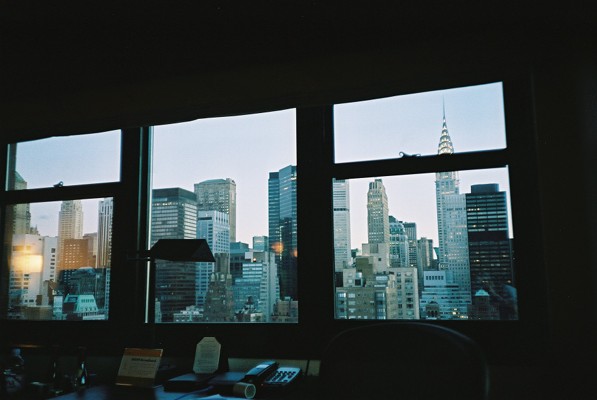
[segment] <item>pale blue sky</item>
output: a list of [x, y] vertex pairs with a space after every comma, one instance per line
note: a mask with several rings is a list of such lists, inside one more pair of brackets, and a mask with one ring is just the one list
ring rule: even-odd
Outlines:
[[[296, 163], [295, 131], [295, 110], [285, 110], [276, 112], [237, 117], [215, 118], [155, 127], [153, 184], [155, 188], [178, 187], [193, 191], [193, 184], [209, 179], [232, 178], [237, 183], [237, 239], [250, 244], [254, 235], [267, 235], [267, 187], [268, 173]], [[502, 88], [500, 83], [473, 87], [401, 96], [335, 106], [336, 162], [397, 157], [399, 152], [427, 154], [436, 154], [442, 126], [442, 110], [445, 105], [448, 129], [456, 152], [505, 147]], [[62, 180], [65, 185], [114, 180], [118, 175], [118, 133], [113, 131], [107, 135], [59, 138], [20, 144], [17, 169], [28, 183], [30, 188], [48, 186]], [[434, 174], [398, 178], [382, 177], [388, 193], [391, 214], [400, 220], [418, 223], [418, 235], [433, 238], [437, 246], [434, 181]], [[352, 248], [359, 247], [367, 240], [366, 219], [366, 195], [368, 182], [376, 177], [351, 181]], [[471, 183], [498, 183], [501, 190], [509, 191], [506, 170], [477, 172], [461, 172], [461, 193], [469, 193]], [[51, 208], [32, 205], [33, 224], [39, 225], [42, 234], [55, 235], [59, 203], [54, 203]], [[85, 232], [94, 232], [96, 228], [97, 199], [86, 203]], [[54, 219], [54, 228], [43, 222]]]

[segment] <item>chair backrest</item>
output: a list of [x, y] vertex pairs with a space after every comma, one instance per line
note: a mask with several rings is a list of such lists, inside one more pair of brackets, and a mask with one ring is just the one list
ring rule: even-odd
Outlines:
[[319, 378], [321, 399], [365, 399], [369, 400], [384, 399], [408, 400], [412, 399], [429, 400], [439, 399], [484, 400], [489, 397], [489, 373], [487, 361], [479, 346], [470, 338], [454, 330], [430, 323], [416, 322], [394, 322], [382, 323], [378, 322], [345, 330], [332, 339], [325, 350], [321, 360]]

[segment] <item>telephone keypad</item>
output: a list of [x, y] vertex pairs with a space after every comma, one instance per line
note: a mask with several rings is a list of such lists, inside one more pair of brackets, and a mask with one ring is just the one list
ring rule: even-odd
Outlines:
[[291, 382], [300, 372], [300, 368], [286, 367], [281, 367], [265, 381], [266, 384], [274, 384], [283, 385]]

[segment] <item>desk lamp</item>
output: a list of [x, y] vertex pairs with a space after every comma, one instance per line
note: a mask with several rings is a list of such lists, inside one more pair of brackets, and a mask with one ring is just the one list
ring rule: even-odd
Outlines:
[[150, 261], [148, 296], [147, 313], [147, 322], [153, 326], [155, 323], [155, 299], [156, 267], [156, 260], [161, 260], [187, 262], [215, 262], [214, 257], [205, 239], [159, 239], [151, 248], [150, 250], [142, 253], [142, 257], [136, 260]]

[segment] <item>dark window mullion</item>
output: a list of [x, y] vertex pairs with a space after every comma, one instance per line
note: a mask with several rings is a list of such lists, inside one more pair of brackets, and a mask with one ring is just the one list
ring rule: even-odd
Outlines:
[[458, 153], [447, 156], [420, 156], [382, 160], [364, 161], [347, 163], [335, 164], [333, 168], [335, 178], [340, 179], [361, 178], [375, 176], [406, 175], [409, 174], [430, 173], [446, 171], [458, 171], [474, 169], [478, 169], [499, 168], [508, 165], [511, 158], [509, 149], [505, 149], [498, 150], [484, 151], [465, 153]]
[[121, 181], [121, 186], [119, 191], [115, 193], [114, 207], [112, 249], [114, 255], [111, 286], [111, 301], [110, 320], [117, 323], [130, 324], [142, 324], [145, 318], [146, 288], [145, 282], [146, 267], [145, 263], [133, 260], [140, 250], [144, 250], [147, 244], [149, 193], [151, 142], [151, 127], [142, 127], [123, 130], [122, 140]]
[[65, 186], [57, 188], [45, 188], [10, 191], [4, 193], [5, 199], [5, 203], [11, 204], [45, 202], [81, 199], [92, 198], [113, 197], [114, 193], [120, 190], [121, 186], [120, 182], [92, 184], [70, 186]]

